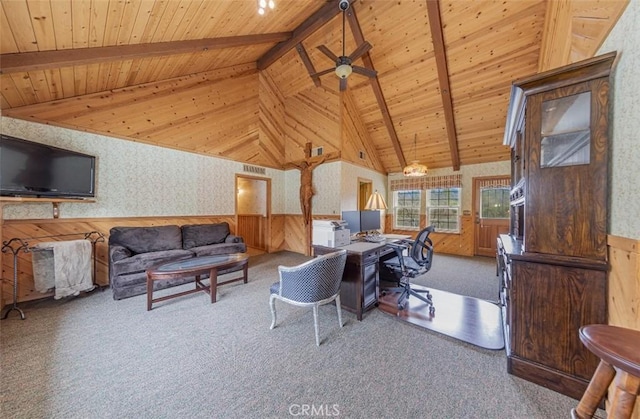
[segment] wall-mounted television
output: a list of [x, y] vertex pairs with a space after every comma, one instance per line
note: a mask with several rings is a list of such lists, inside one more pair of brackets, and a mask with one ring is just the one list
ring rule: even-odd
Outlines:
[[79, 198], [95, 196], [95, 157], [93, 156], [4, 135], [0, 135], [0, 196], [56, 197]]
[[369, 210], [365, 211], [342, 211], [342, 218], [347, 224], [351, 234], [355, 234], [363, 232], [378, 230], [381, 228], [380, 211], [376, 210]]

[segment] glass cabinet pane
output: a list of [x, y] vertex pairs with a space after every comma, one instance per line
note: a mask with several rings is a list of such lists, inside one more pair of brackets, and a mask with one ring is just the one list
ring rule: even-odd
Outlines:
[[548, 167], [567, 166], [585, 164], [589, 164], [590, 158], [591, 92], [585, 92], [579, 94], [546, 101], [542, 103], [541, 146], [540, 167]]

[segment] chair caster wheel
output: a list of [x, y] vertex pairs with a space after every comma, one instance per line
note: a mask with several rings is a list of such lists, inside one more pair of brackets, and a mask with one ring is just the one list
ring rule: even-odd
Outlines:
[[398, 304], [398, 310], [403, 310], [405, 309], [405, 305], [403, 304]]
[[429, 314], [430, 316], [434, 316], [435, 314], [435, 307], [431, 306], [429, 309]]

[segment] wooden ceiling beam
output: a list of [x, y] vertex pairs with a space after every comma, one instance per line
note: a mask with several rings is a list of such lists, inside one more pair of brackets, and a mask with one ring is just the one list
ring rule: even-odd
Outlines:
[[307, 52], [302, 43], [299, 43], [296, 47], [297, 52], [298, 50], [299, 55], [305, 66], [316, 87], [318, 87], [322, 84], [318, 75], [316, 75], [316, 71], [314, 66], [309, 57]]
[[450, 87], [448, 68], [443, 35], [439, 4], [439, 0], [426, 0], [428, 18], [435, 55], [437, 72], [443, 106], [444, 114], [453, 170], [458, 171], [460, 167], [456, 129]]
[[324, 25], [338, 14], [340, 10], [336, 1], [330, 0], [323, 6], [304, 21], [294, 30], [290, 39], [281, 42], [272, 48], [256, 61], [258, 70], [264, 70], [283, 56]]
[[228, 37], [165, 42], [73, 49], [4, 54], [0, 54], [0, 74], [41, 70], [105, 62], [153, 57], [197, 52], [202, 51], [256, 45], [254, 44], [281, 42], [292, 38], [292, 32], [280, 32], [276, 33], [248, 35]]
[[[395, 152], [401, 167], [406, 167], [406, 160], [402, 151], [396, 131], [387, 106], [381, 86], [377, 77], [368, 78], [369, 80], [378, 105], [382, 114], [384, 123], [389, 135]], [[365, 42], [363, 34], [353, 7], [347, 9], [347, 18], [357, 45], [360, 45]], [[361, 57], [365, 67], [375, 71], [369, 52], [367, 52]]]

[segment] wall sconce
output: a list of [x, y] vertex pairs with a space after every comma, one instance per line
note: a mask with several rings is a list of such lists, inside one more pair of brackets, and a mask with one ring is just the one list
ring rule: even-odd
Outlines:
[[365, 206], [365, 210], [386, 210], [387, 206], [385, 201], [382, 195], [376, 190], [369, 198]]

